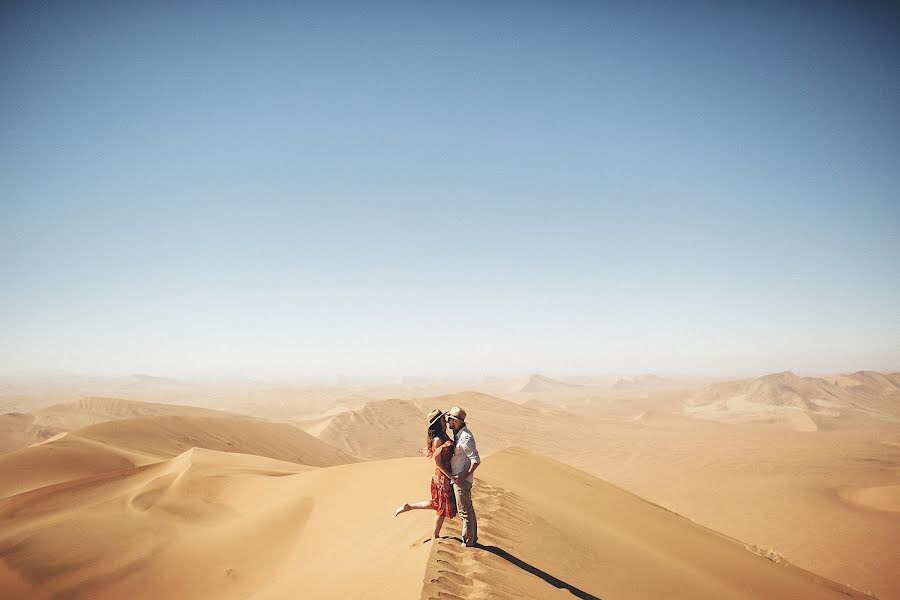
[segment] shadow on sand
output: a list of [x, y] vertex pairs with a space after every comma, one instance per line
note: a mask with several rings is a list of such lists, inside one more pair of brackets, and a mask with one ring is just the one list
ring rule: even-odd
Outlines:
[[478, 544], [477, 548], [487, 551], [509, 562], [519, 568], [541, 579], [547, 583], [559, 589], [566, 590], [576, 597], [583, 600], [601, 600], [601, 599], [551, 575], [509, 553], [501, 548], [495, 546]]

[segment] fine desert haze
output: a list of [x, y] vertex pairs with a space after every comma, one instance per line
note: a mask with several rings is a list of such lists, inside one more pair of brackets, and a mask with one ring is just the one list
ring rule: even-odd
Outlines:
[[[323, 381], [185, 381], [146, 377], [17, 376], [3, 380], [0, 457], [0, 596], [6, 598], [607, 598], [900, 598], [900, 373], [860, 372], [808, 378], [787, 372], [737, 380], [669, 378], [645, 375], [557, 378], [541, 375], [464, 379], [376, 378]], [[477, 548], [460, 548], [458, 518], [447, 521], [442, 539], [430, 540], [430, 510], [393, 517], [396, 505], [426, 497], [433, 463], [420, 455], [428, 410], [464, 406], [483, 458], [473, 493], [481, 531]]]

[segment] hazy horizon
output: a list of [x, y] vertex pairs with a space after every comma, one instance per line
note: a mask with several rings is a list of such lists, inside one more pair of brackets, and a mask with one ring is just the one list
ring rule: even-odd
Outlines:
[[494, 380], [501, 382], [521, 380], [536, 376], [567, 382], [595, 379], [652, 376], [679, 381], [726, 380], [763, 377], [788, 372], [801, 377], [818, 377], [861, 372], [877, 372], [887, 374], [900, 373], [899, 368], [825, 371], [799, 370], [786, 369], [773, 371], [729, 371], [713, 372], [636, 370], [632, 371], [560, 372], [541, 370], [531, 372], [437, 373], [366, 373], [342, 372], [328, 373], [223, 371], [219, 372], [150, 372], [137, 370], [131, 371], [84, 371], [80, 372], [57, 369], [26, 368], [12, 371], [0, 371], [0, 379], [13, 380], [17, 379], [36, 380], [58, 378], [113, 379], [146, 378], [179, 383], [246, 383], [251, 382], [291, 384], [342, 385], [335, 380], [344, 378], [350, 382], [358, 380], [386, 383], [404, 379], [428, 382], [479, 381], [484, 383]]
[[900, 366], [900, 28], [897, 11], [885, 4], [767, 6], [509, 5], [306, 4], [298, 6], [48, 6], [6, 3], [0, 10], [0, 66], [6, 83], [0, 115], [0, 373], [32, 369], [172, 375], [391, 373], [726, 373], [896, 371]]

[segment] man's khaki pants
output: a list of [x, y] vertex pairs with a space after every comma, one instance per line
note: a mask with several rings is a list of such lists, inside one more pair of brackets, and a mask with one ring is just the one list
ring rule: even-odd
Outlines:
[[462, 537], [467, 546], [474, 546], [477, 539], [477, 523], [476, 514], [472, 502], [471, 490], [473, 483], [460, 478], [454, 486], [457, 502], [458, 514], [462, 521]]

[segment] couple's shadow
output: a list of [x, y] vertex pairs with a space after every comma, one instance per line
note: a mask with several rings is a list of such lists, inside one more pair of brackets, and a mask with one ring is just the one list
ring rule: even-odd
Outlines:
[[[600, 598], [582, 590], [528, 563], [503, 549], [496, 546], [488, 545], [476, 544], [476, 548], [489, 552], [507, 561], [517, 567], [541, 579], [547, 583], [559, 589], [565, 590], [569, 592], [574, 596], [582, 600], [601, 600]], [[451, 536], [443, 539], [448, 539], [455, 540], [462, 544], [462, 538]]]

